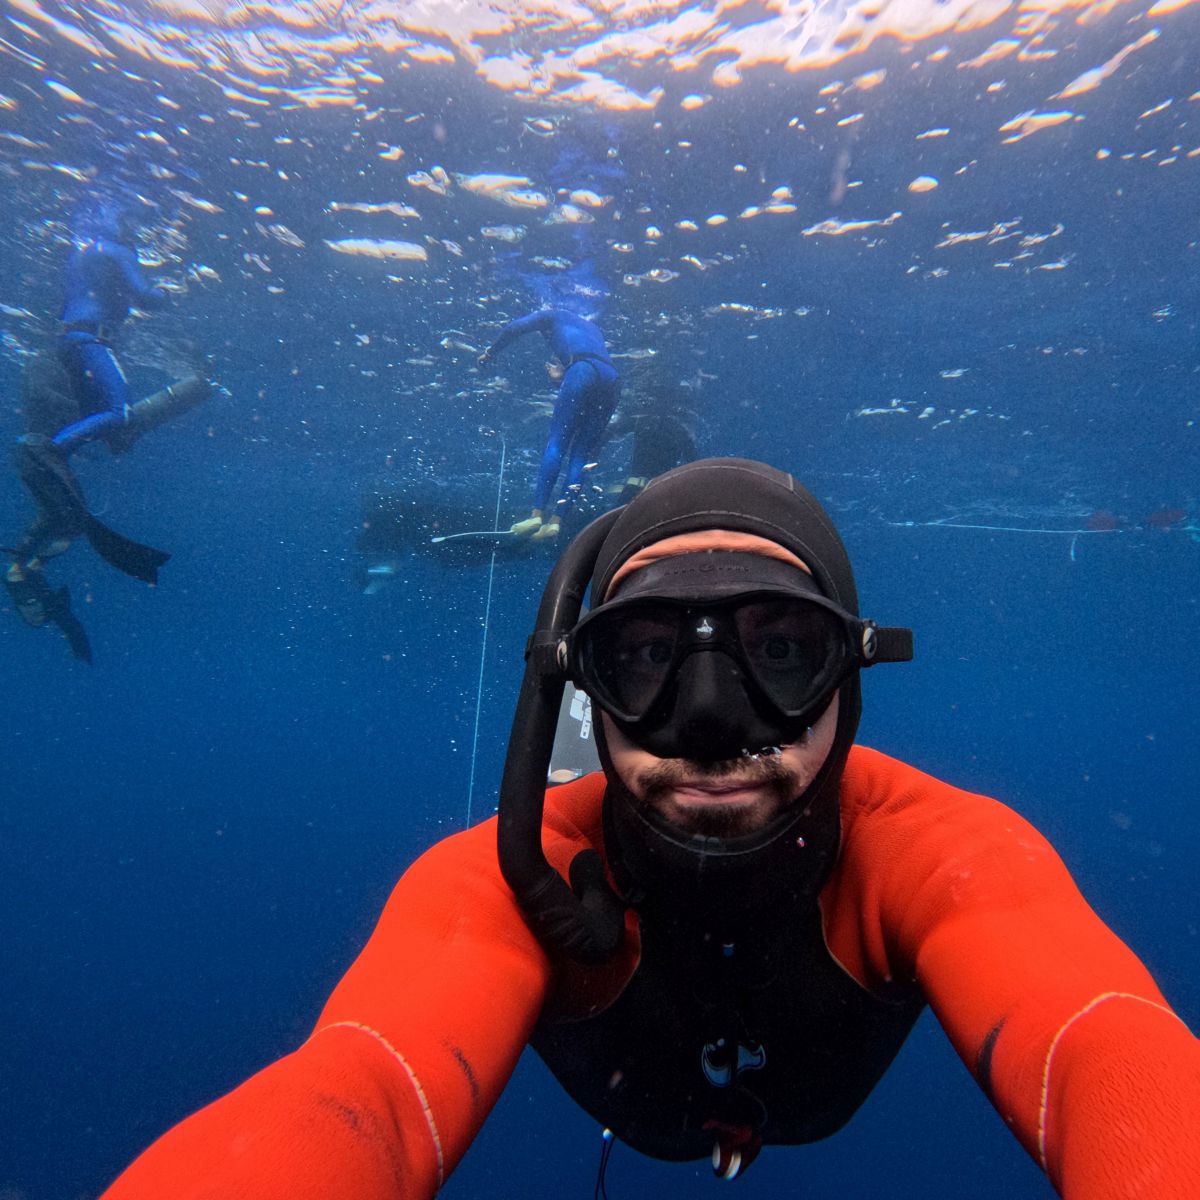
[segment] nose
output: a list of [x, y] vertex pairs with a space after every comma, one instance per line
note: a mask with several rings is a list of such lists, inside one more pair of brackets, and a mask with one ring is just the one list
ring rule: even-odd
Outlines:
[[700, 649], [688, 655], [678, 671], [673, 719], [679, 756], [699, 762], [726, 761], [737, 757], [743, 749], [759, 745], [770, 739], [757, 736], [757, 728], [761, 723], [749, 699], [741, 669], [730, 656], [718, 649]]

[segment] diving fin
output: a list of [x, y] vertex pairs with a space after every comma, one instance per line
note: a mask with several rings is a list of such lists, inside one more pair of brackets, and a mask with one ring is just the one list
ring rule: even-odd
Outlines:
[[170, 559], [169, 553], [135, 541], [118, 533], [88, 513], [82, 531], [95, 551], [111, 565], [126, 574], [150, 584], [157, 584], [157, 570]]
[[89, 511], [81, 488], [64, 455], [47, 439], [27, 439], [16, 446], [14, 457], [19, 475], [47, 521], [63, 536], [83, 534], [98, 554], [118, 570], [151, 584], [157, 583], [157, 570], [171, 557], [168, 553], [136, 542], [109, 528]]
[[126, 426], [139, 433], [156, 426], [209, 399], [213, 389], [209, 380], [197, 373], [185, 377], [141, 400], [130, 405], [126, 412]]
[[74, 657], [89, 664], [93, 661], [90, 641], [85, 629], [73, 612], [70, 602], [69, 588], [65, 585], [53, 593], [54, 604], [49, 617], [61, 630]]
[[32, 628], [41, 628], [49, 619], [49, 612], [46, 601], [52, 595], [39, 571], [22, 571], [15, 563], [5, 575], [5, 588], [16, 612], [24, 622]]
[[66, 639], [74, 657], [90, 664], [92, 660], [90, 641], [85, 630], [71, 608], [69, 588], [65, 585], [57, 590], [51, 589], [40, 569], [22, 569], [15, 565], [5, 574], [4, 583], [17, 614], [32, 628], [40, 628], [50, 623], [57, 625]]

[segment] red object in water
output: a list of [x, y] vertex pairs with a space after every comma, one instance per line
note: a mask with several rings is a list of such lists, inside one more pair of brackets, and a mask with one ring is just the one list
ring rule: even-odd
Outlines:
[[1165, 507], [1151, 513], [1144, 517], [1141, 523], [1144, 528], [1152, 528], [1162, 530], [1168, 530], [1175, 526], [1180, 524], [1187, 518], [1188, 514], [1185, 509]]
[[1111, 511], [1101, 509], [1091, 513], [1086, 522], [1086, 526], [1089, 531], [1104, 532], [1119, 529], [1119, 520]]

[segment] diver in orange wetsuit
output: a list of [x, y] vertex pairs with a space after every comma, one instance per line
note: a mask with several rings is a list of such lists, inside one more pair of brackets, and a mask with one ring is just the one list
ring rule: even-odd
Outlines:
[[[1015, 812], [854, 743], [863, 667], [911, 657], [911, 632], [860, 619], [850, 561], [819, 503], [788, 476], [748, 460], [703, 460], [657, 478], [623, 510], [599, 518], [568, 546], [544, 593], [514, 723], [498, 818], [440, 842], [403, 874], [369, 943], [336, 989], [305, 1044], [162, 1136], [114, 1183], [104, 1200], [391, 1200], [432, 1195], [458, 1163], [530, 1041], [575, 1100], [626, 1143], [660, 1159], [712, 1158], [718, 1175], [735, 1176], [764, 1145], [815, 1141], [841, 1128], [881, 1078], [925, 1003], [931, 1006], [974, 1078], [1062, 1195], [1072, 1200], [1191, 1200], [1200, 1195], [1200, 1047], [1137, 959], [1089, 908], [1050, 845]], [[542, 787], [565, 679], [583, 686], [602, 715], [596, 730], [604, 771], [545, 793]], [[589, 580], [593, 609], [578, 619]]]

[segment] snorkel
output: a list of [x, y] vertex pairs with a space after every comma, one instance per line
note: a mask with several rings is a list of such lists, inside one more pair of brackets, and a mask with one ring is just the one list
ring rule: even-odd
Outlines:
[[546, 859], [541, 841], [547, 773], [567, 674], [558, 647], [577, 622], [600, 548], [622, 510], [615, 510], [594, 520], [569, 544], [553, 570], [542, 595], [535, 626], [525, 648], [526, 667], [513, 720], [499, 800], [498, 851], [502, 875], [515, 894], [529, 924], [544, 945], [587, 964], [603, 963], [615, 953], [622, 933], [624, 905], [608, 885], [600, 856], [593, 850], [581, 851], [570, 864], [570, 887]]

